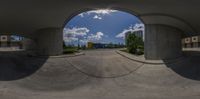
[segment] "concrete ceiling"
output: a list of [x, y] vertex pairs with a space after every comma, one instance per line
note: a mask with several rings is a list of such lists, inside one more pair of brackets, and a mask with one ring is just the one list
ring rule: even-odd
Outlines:
[[51, 27], [63, 27], [66, 22], [74, 15], [78, 14], [87, 9], [110, 8], [127, 11], [136, 15], [143, 20], [145, 24], [161, 24], [173, 26], [178, 28], [185, 32], [185, 34], [189, 36], [192, 35], [197, 35], [200, 31], [200, 11], [198, 11], [200, 7], [200, 0], [0, 0], [0, 32], [11, 32], [32, 33], [37, 30], [42, 28]]

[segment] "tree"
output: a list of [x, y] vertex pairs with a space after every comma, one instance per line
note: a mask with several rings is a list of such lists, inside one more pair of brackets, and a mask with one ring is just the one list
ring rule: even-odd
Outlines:
[[65, 41], [63, 41], [63, 48], [67, 47], [66, 46]]
[[111, 41], [108, 45], [108, 48], [113, 48], [113, 43]]
[[127, 49], [129, 53], [137, 54], [138, 50], [137, 52], [137, 49], [142, 49], [143, 51], [142, 47], [143, 49], [144, 43], [141, 37], [136, 36], [134, 33], [128, 33], [128, 35], [126, 37], [126, 43]]

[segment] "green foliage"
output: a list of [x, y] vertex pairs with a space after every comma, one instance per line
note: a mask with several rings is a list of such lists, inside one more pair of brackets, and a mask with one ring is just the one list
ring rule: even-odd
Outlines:
[[128, 33], [128, 34], [126, 38], [126, 44], [128, 52], [134, 54], [139, 54], [140, 55], [144, 53], [144, 43], [141, 37], [136, 36], [134, 33]]
[[63, 43], [63, 53], [66, 54], [71, 54], [77, 52], [78, 52], [78, 48], [74, 46], [66, 46], [64, 42]]

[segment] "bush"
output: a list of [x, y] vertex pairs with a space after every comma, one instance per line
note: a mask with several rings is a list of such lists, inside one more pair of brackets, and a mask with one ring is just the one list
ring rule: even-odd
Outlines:
[[70, 46], [68, 45], [67, 47], [63, 41], [63, 54], [71, 54], [77, 52], [78, 52], [78, 48], [74, 46]]
[[126, 44], [128, 52], [134, 54], [139, 54], [140, 55], [144, 53], [144, 43], [141, 37], [136, 36], [134, 33], [128, 33], [128, 35], [126, 37]]
[[65, 54], [72, 54], [76, 52], [78, 52], [78, 50], [73, 48], [69, 49], [68, 47], [68, 49], [64, 49], [63, 52]]

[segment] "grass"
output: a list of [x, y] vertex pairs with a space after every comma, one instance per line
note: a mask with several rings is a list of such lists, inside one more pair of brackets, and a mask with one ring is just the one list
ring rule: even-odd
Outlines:
[[139, 56], [137, 55], [143, 55], [144, 54], [144, 50], [142, 50], [134, 54], [135, 53], [131, 53], [126, 49], [121, 49], [123, 50], [119, 50], [121, 51], [135, 55]]
[[65, 47], [63, 50], [63, 54], [72, 54], [78, 52], [78, 48], [74, 47]]
[[128, 50], [127, 49], [123, 49], [119, 51], [127, 52], [128, 54]]

